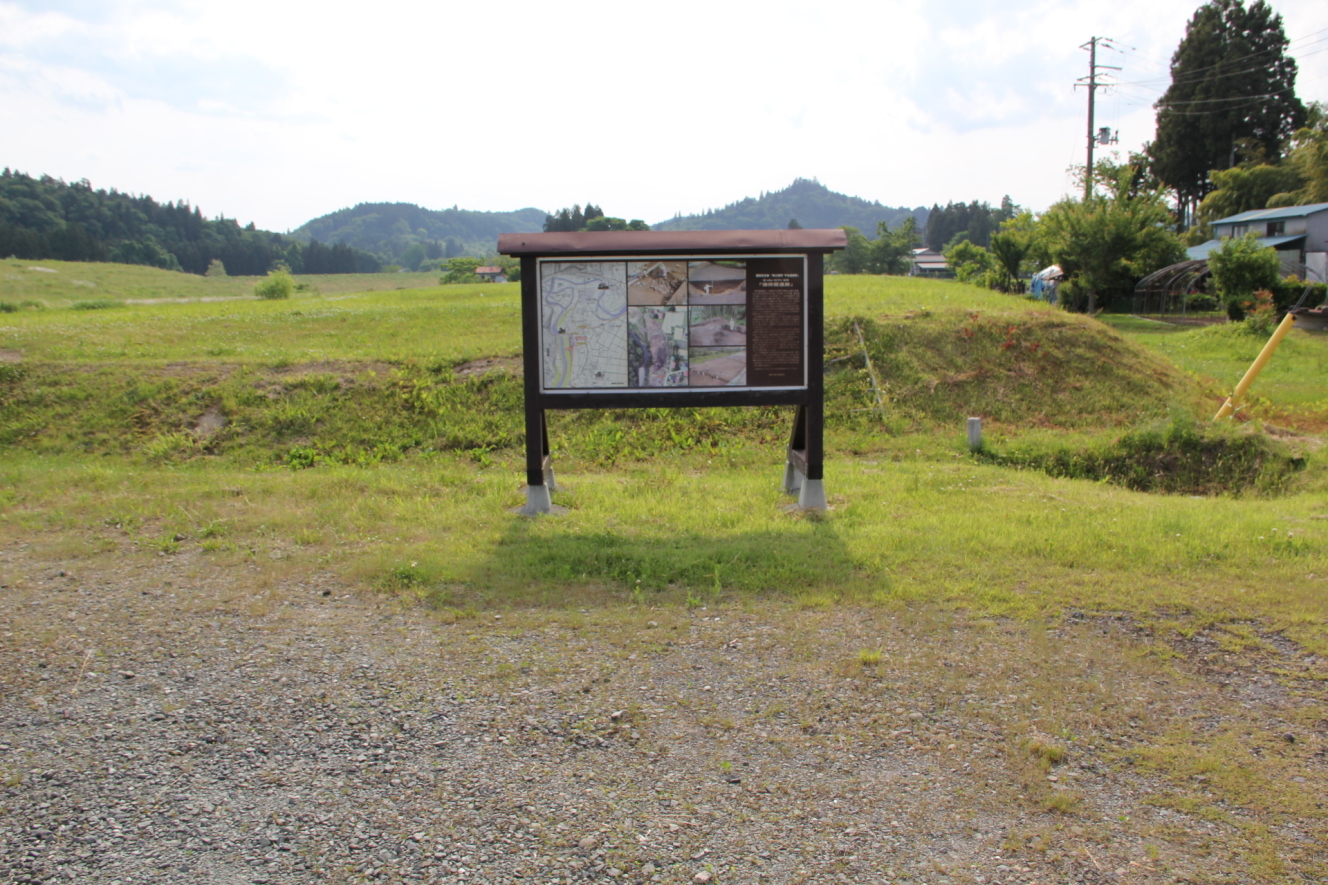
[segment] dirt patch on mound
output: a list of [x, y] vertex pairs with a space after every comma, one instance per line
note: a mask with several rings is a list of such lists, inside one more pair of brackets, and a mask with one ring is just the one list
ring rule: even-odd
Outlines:
[[198, 438], [205, 439], [211, 436], [225, 427], [228, 422], [225, 416], [217, 409], [213, 408], [205, 412], [194, 424], [193, 431]]
[[475, 360], [463, 364], [453, 370], [454, 376], [460, 380], [484, 375], [494, 371], [504, 371], [510, 374], [520, 376], [524, 370], [520, 357], [495, 357]]
[[0, 363], [16, 363], [21, 362], [23, 358], [21, 352], [17, 350], [0, 348]]

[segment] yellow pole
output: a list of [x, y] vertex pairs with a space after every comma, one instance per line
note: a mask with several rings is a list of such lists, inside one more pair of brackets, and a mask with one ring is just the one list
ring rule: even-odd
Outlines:
[[1288, 312], [1236, 387], [1233, 393], [1225, 402], [1213, 419], [1217, 421], [1232, 414], [1236, 403], [1241, 399], [1271, 358], [1283, 339], [1288, 334], [1294, 323], [1294, 315]]

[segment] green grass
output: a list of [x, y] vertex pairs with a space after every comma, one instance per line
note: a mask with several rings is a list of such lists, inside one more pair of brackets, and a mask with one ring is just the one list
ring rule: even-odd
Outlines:
[[[1102, 319], [1114, 328], [1163, 357], [1184, 371], [1212, 379], [1222, 393], [1229, 394], [1251, 365], [1267, 341], [1266, 336], [1249, 334], [1238, 323], [1197, 328], [1164, 324], [1121, 315], [1103, 315]], [[1273, 414], [1328, 410], [1328, 394], [1322, 381], [1328, 374], [1328, 334], [1292, 329], [1250, 390], [1250, 399], [1257, 405], [1271, 406]]]
[[[205, 298], [246, 298], [254, 296], [254, 286], [262, 277], [235, 277], [213, 278], [135, 265], [34, 260], [7, 259], [0, 260], [0, 300], [11, 302], [38, 301], [51, 308], [67, 307], [74, 301], [101, 298], [120, 300], [195, 300]], [[300, 275], [298, 281], [326, 296], [368, 291], [389, 291], [437, 284], [438, 273]]]
[[941, 310], [994, 312], [1002, 314], [1018, 313], [1039, 309], [1037, 302], [998, 293], [992, 290], [947, 280], [935, 280], [902, 276], [834, 275], [825, 278], [827, 315], [900, 316], [912, 313]]
[[[459, 286], [261, 301], [131, 303], [117, 310], [20, 309], [0, 322], [0, 381], [0, 445], [7, 455], [0, 538], [35, 538], [91, 556], [103, 548], [163, 551], [158, 540], [184, 534], [212, 555], [335, 565], [368, 581], [424, 594], [441, 604], [483, 605], [651, 595], [680, 601], [746, 594], [790, 595], [816, 605], [843, 599], [933, 603], [1029, 617], [1070, 607], [1192, 614], [1213, 621], [1256, 616], [1319, 648], [1328, 648], [1320, 576], [1327, 574], [1323, 457], [1304, 447], [1305, 470], [1280, 475], [1273, 495], [1190, 497], [1141, 494], [1099, 481], [1049, 478], [1039, 468], [1088, 463], [1094, 453], [1140, 458], [1131, 434], [1176, 415], [1202, 415], [1210, 392], [1162, 356], [1156, 341], [1196, 340], [1215, 358], [1246, 346], [1228, 335], [1109, 329], [1098, 321], [960, 284], [901, 278], [834, 277], [827, 280], [827, 483], [833, 510], [824, 518], [790, 516], [778, 488], [788, 409], [587, 411], [551, 413], [550, 428], [566, 516], [531, 522], [507, 512], [522, 502], [518, 285]], [[1317, 339], [1286, 350], [1287, 368], [1309, 375], [1322, 370]], [[989, 450], [975, 458], [962, 445], [964, 418], [985, 418]], [[482, 357], [506, 359], [488, 374], [457, 373], [462, 363]], [[1186, 443], [1197, 461], [1211, 457], [1204, 437]], [[1261, 469], [1262, 448], [1240, 456]], [[880, 388], [865, 367], [864, 342]], [[1240, 485], [1225, 478], [1207, 493]]]
[[753, 594], [791, 598], [815, 605], [849, 602], [936, 604], [987, 614], [1037, 618], [1071, 609], [1127, 612], [1146, 619], [1186, 616], [1204, 625], [1256, 619], [1322, 654], [1328, 651], [1323, 575], [1328, 574], [1328, 504], [1321, 493], [1269, 499], [1163, 497], [981, 464], [957, 453], [948, 461], [882, 461], [832, 456], [825, 478], [833, 509], [823, 518], [785, 513], [778, 452], [750, 449], [721, 462], [692, 451], [606, 470], [571, 460], [557, 462], [564, 487], [554, 497], [569, 513], [532, 522], [509, 511], [522, 503], [518, 457], [505, 455], [484, 466], [462, 455], [440, 454], [366, 468], [335, 465], [309, 471], [239, 469], [208, 461], [169, 466], [15, 453], [4, 466], [0, 537], [86, 557], [107, 550], [158, 552], [157, 539], [181, 534], [213, 555], [343, 570], [374, 584], [400, 585], [402, 573], [411, 576], [409, 589], [448, 606], [564, 605], [639, 598], [680, 604], [688, 597], [731, 601]]
[[297, 295], [290, 300], [132, 304], [116, 311], [26, 311], [4, 314], [0, 322], [0, 347], [19, 351], [25, 359], [71, 362], [135, 362], [212, 361], [250, 363], [305, 363], [334, 360], [433, 360], [451, 364], [483, 356], [516, 354], [520, 346], [518, 285], [480, 284], [336, 296]]

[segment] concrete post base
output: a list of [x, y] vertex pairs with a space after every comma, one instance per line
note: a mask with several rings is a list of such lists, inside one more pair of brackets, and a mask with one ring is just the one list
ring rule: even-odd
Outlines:
[[550, 491], [548, 492], [558, 491], [558, 487], [555, 479], [554, 470], [551, 466], [543, 471], [544, 477], [544, 487]]
[[552, 513], [553, 509], [550, 492], [548, 484], [538, 486], [527, 486], [527, 503], [516, 511], [521, 514], [531, 516]]
[[799, 492], [798, 507], [802, 509], [823, 511], [827, 509], [827, 502], [822, 480], [816, 480], [804, 479]]

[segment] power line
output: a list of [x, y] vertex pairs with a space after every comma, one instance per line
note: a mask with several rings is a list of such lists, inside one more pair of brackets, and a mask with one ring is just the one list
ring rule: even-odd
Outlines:
[[1264, 99], [1283, 97], [1289, 94], [1294, 94], [1292, 90], [1283, 90], [1275, 92], [1255, 95], [1226, 96], [1217, 98], [1180, 101], [1157, 102], [1158, 109], [1169, 109], [1193, 105], [1217, 104], [1223, 102], [1251, 102]]
[[[1262, 57], [1282, 50], [1276, 49], [1270, 49], [1222, 60], [1214, 64], [1189, 70], [1178, 80], [1173, 78], [1172, 82], [1185, 82], [1205, 72], [1224, 65]], [[1328, 40], [1328, 36], [1320, 38], [1320, 34], [1328, 34], [1328, 27], [1287, 42], [1285, 49], [1289, 50], [1295, 44], [1310, 41], [1307, 46]], [[1236, 72], [1225, 72], [1217, 76], [1229, 76], [1261, 70], [1263, 68], [1256, 67]], [[1129, 84], [1148, 87], [1148, 84], [1161, 79], [1161, 77], [1148, 80], [1133, 82]], [[1321, 49], [1299, 56], [1287, 55], [1292, 58], [1297, 59], [1317, 54], [1325, 50]], [[1158, 67], [1163, 66], [1140, 55], [1138, 57]], [[1170, 63], [1164, 68], [1170, 73]], [[1119, 51], [1125, 52], [1117, 46], [1111, 46]], [[1138, 55], [1137, 50], [1131, 54]]]
[[[1202, 81], [1209, 82], [1226, 77], [1241, 76], [1246, 74], [1260, 72], [1266, 70], [1266, 66], [1257, 66], [1234, 71], [1226, 71], [1206, 76], [1196, 76], [1200, 70], [1208, 70], [1219, 65], [1215, 65], [1204, 69], [1188, 72], [1186, 76], [1172, 79], [1171, 85]], [[1153, 88], [1149, 83], [1160, 82], [1162, 78], [1155, 78], [1144, 81], [1122, 81], [1122, 85], [1132, 85]], [[1328, 46], [1314, 51], [1297, 56], [1288, 55], [1284, 57], [1299, 62], [1302, 58], [1306, 58], [1328, 50]]]

